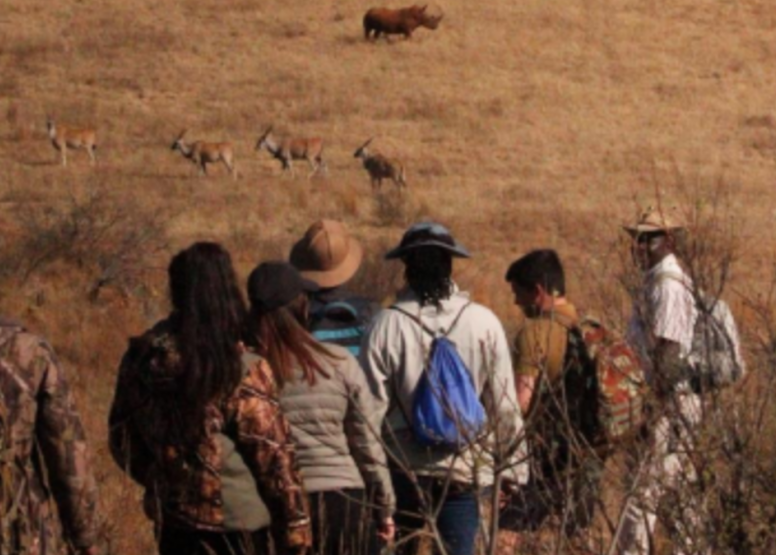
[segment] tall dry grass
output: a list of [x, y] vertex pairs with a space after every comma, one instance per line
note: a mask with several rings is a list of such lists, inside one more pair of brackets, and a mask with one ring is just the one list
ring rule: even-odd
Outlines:
[[[566, 263], [574, 299], [622, 323], [630, 308], [617, 271], [627, 263], [627, 246], [617, 240], [620, 224], [635, 217], [639, 206], [660, 201], [684, 209], [690, 220], [723, 195], [729, 221], [721, 231], [735, 235], [739, 252], [726, 294], [745, 324], [749, 353], [764, 352], [766, 323], [772, 321], [773, 193], [776, 130], [771, 95], [776, 77], [776, 17], [766, 0], [540, 1], [478, 3], [448, 0], [439, 31], [419, 30], [411, 41], [364, 43], [359, 21], [368, 4], [352, 0], [311, 4], [295, 0], [256, 3], [243, 0], [51, 2], [44, 0], [8, 0], [0, 20], [0, 160], [0, 226], [4, 266], [0, 274], [0, 309], [50, 337], [70, 369], [93, 443], [101, 481], [105, 534], [113, 552], [147, 552], [151, 544], [150, 531], [139, 511], [138, 492], [114, 468], [105, 451], [105, 420], [116, 368], [128, 336], [140, 332], [166, 311], [165, 268], [171, 254], [197, 239], [221, 240], [233, 253], [243, 277], [261, 258], [282, 257], [311, 221], [323, 217], [342, 219], [366, 243], [370, 261], [357, 287], [386, 297], [400, 281], [400, 268], [380, 262], [380, 255], [417, 218], [441, 219], [476, 255], [456, 271], [460, 282], [513, 327], [519, 318], [501, 276], [509, 261], [534, 246], [558, 248]], [[308, 181], [283, 177], [276, 162], [252, 149], [257, 135], [269, 123], [288, 133], [325, 137], [329, 176]], [[172, 138], [185, 126], [193, 138], [234, 141], [241, 178], [235, 183], [218, 167], [208, 179], [192, 178], [188, 162], [168, 150]], [[370, 136], [408, 165], [409, 191], [400, 199], [389, 188], [377, 196], [352, 150]], [[63, 169], [44, 132], [47, 113], [66, 124], [95, 126], [98, 133], [98, 167], [91, 170], [82, 151]], [[127, 241], [141, 251], [118, 271], [123, 276], [89, 295], [106, 271], [96, 252], [118, 253]], [[74, 208], [98, 193], [105, 203], [87, 206], [99, 216], [85, 228], [67, 228]], [[107, 240], [93, 249], [106, 219], [117, 218]], [[28, 274], [18, 261], [39, 257], [47, 263]]]

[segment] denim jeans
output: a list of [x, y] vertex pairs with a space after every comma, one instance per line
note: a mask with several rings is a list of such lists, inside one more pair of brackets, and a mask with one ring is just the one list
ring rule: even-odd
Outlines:
[[[430, 477], [418, 477], [418, 482], [428, 506], [432, 511], [441, 504], [436, 523], [441, 538], [449, 555], [473, 555], [475, 550], [475, 542], [480, 522], [479, 498], [473, 486], [467, 484], [451, 483], [445, 495], [444, 480]], [[401, 542], [402, 538], [424, 527], [427, 521], [419, 514], [423, 511], [416, 487], [403, 472], [392, 472], [392, 478], [397, 500], [397, 513], [395, 519], [397, 527], [397, 541], [401, 543], [397, 548], [397, 555], [416, 555], [419, 542], [415, 539], [406, 542]]]

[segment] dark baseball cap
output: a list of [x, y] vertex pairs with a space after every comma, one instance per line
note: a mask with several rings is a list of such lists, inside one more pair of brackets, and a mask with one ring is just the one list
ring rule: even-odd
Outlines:
[[403, 257], [408, 251], [422, 247], [438, 247], [450, 253], [455, 257], [468, 258], [472, 257], [465, 247], [455, 240], [449, 230], [444, 226], [435, 222], [421, 222], [413, 225], [405, 232], [399, 245], [388, 252], [384, 257], [389, 260]]
[[303, 278], [295, 267], [288, 262], [278, 261], [273, 261], [260, 264], [250, 274], [247, 285], [248, 295], [251, 303], [266, 311], [270, 311], [279, 308], [288, 304], [304, 292], [315, 292], [319, 290], [319, 286], [314, 282]]

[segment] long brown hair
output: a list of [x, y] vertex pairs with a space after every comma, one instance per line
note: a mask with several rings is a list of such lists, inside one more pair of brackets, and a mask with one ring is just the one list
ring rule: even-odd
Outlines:
[[247, 310], [237, 280], [229, 253], [218, 243], [198, 242], [174, 256], [168, 269], [170, 295], [174, 311], [170, 319], [177, 344], [181, 354], [183, 373], [178, 377], [182, 393], [177, 404], [190, 424], [185, 430], [186, 440], [197, 441], [202, 432], [207, 404], [225, 398], [235, 390], [242, 378], [242, 366], [238, 345], [245, 335], [244, 323]]
[[331, 377], [322, 364], [322, 359], [339, 359], [333, 353], [311, 335], [305, 328], [308, 302], [307, 296], [303, 293], [288, 304], [267, 312], [251, 301], [249, 324], [250, 340], [254, 345], [258, 354], [266, 359], [270, 365], [281, 389], [286, 382], [293, 382], [295, 367], [301, 368], [305, 381], [310, 385], [314, 385], [318, 374], [326, 378]]

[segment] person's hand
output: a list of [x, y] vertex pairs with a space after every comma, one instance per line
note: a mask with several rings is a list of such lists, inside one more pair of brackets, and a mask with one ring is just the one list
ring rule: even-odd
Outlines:
[[500, 510], [505, 508], [509, 503], [519, 488], [519, 484], [507, 479], [503, 479], [501, 483], [501, 487], [499, 491], [498, 504]]
[[383, 542], [387, 544], [393, 542], [395, 535], [396, 530], [395, 523], [392, 517], [387, 517], [380, 522], [379, 521], [377, 532], [378, 538]]

